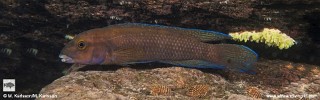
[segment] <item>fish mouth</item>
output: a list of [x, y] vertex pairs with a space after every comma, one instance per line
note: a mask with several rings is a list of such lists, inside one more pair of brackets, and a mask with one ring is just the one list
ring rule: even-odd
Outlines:
[[74, 60], [72, 58], [65, 55], [59, 55], [59, 58], [61, 58], [61, 61], [67, 63], [74, 63]]

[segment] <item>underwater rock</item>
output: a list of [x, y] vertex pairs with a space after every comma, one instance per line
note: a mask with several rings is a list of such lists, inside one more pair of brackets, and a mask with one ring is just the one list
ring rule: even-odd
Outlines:
[[289, 85], [285, 87], [283, 87], [283, 91], [286, 91], [282, 94], [288, 94], [292, 95], [303, 96], [304, 94], [304, 98], [310, 98], [312, 100], [319, 100], [320, 98], [320, 83], [318, 83], [319, 81], [319, 75], [314, 75], [310, 77], [307, 77], [310, 79], [306, 79], [310, 81], [311, 82], [306, 83], [302, 82], [306, 80], [302, 79], [298, 81], [294, 82], [293, 82]]
[[[320, 86], [319, 79], [320, 81], [319, 73], [313, 74], [308, 67], [314, 67], [316, 66], [306, 64], [294, 63], [278, 60], [266, 60], [257, 62], [256, 66], [258, 71], [256, 75], [251, 75], [243, 73], [236, 73], [232, 72], [228, 73], [224, 72], [220, 75], [215, 72], [211, 73], [210, 69], [201, 70], [188, 68], [178, 67], [157, 68], [151, 69], [145, 69], [121, 68], [115, 71], [83, 71], [75, 72], [57, 79], [52, 83], [41, 90], [40, 94], [54, 94], [58, 96], [58, 99], [76, 99], [81, 98], [100, 99], [104, 98], [133, 99], [146, 99], [150, 100], [163, 99], [187, 100], [192, 99], [211, 99], [246, 100], [269, 99], [274, 98], [266, 96], [285, 95], [290, 95], [303, 96], [304, 94], [308, 94], [308, 98], [315, 99], [320, 98]], [[301, 66], [305, 67], [305, 72], [298, 73]]]
[[[68, 83], [71, 85], [65, 85], [64, 87], [62, 86], [58, 86], [49, 92], [46, 92], [46, 94], [54, 94], [59, 95], [58, 98], [58, 99], [71, 100], [80, 99], [78, 100], [88, 99], [95, 100], [103, 98], [106, 100], [121, 100], [130, 99], [122, 95], [114, 93], [101, 91], [102, 90], [93, 89], [81, 86], [81, 85], [76, 84], [72, 84]], [[43, 89], [43, 91], [47, 91], [49, 90]], [[47, 88], [50, 89], [52, 88]], [[44, 98], [43, 100], [45, 100]], [[62, 95], [63, 94], [65, 95]]]
[[229, 96], [227, 100], [263, 100], [261, 99], [253, 98], [242, 95], [234, 94], [233, 94]]
[[[58, 96], [56, 99], [103, 99], [108, 98], [108, 100], [134, 98], [139, 100], [142, 99], [154, 100], [157, 99], [177, 99], [181, 100], [192, 99], [199, 99], [226, 98], [233, 93], [228, 92], [227, 88], [230, 84], [224, 79], [219, 75], [212, 74], [208, 73], [204, 73], [196, 69], [192, 69], [177, 67], [171, 67], [169, 68], [159, 68], [148, 70], [137, 70], [129, 68], [122, 68], [115, 71], [95, 71], [75, 72], [63, 77], [59, 78], [49, 85], [42, 89], [40, 93], [45, 94], [54, 94]], [[202, 96], [188, 96], [187, 94], [191, 88], [193, 89], [197, 88], [198, 87], [200, 88], [195, 90], [198, 93], [205, 93], [204, 95], [200, 94]], [[184, 82], [186, 86], [182, 88], [178, 86], [177, 81], [182, 79], [187, 81]], [[251, 98], [244, 95], [240, 98]], [[229, 98], [237, 97], [238, 96], [233, 96]]]

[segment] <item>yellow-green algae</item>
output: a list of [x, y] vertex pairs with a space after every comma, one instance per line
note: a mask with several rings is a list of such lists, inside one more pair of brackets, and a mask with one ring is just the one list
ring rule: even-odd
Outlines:
[[276, 46], [280, 49], [287, 49], [296, 44], [296, 41], [290, 37], [283, 33], [279, 30], [278, 29], [274, 29], [264, 28], [263, 31], [259, 32], [254, 31], [250, 31], [238, 32], [230, 33], [230, 34], [234, 40], [244, 41], [245, 42], [249, 41], [253, 41], [257, 43], [263, 42], [269, 46]]
[[65, 35], [65, 39], [70, 40], [71, 40], [75, 37], [71, 35], [66, 34], [68, 35]]

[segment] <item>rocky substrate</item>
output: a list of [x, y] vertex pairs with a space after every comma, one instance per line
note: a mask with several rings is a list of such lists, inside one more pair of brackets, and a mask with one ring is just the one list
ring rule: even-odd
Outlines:
[[[134, 69], [128, 68], [122, 68], [114, 72], [108, 71], [94, 71], [76, 72], [58, 79], [48, 86], [42, 89], [40, 93], [45, 94], [54, 94], [58, 96], [58, 99], [106, 99], [129, 99], [138, 100], [143, 99], [147, 100], [168, 99], [191, 99], [195, 97], [208, 98], [206, 99], [219, 98], [229, 98], [232, 93], [228, 91], [227, 87], [232, 85], [219, 75], [204, 73], [198, 70], [194, 69], [190, 69], [178, 67], [172, 67], [170, 68], [158, 68], [150, 70], [142, 71], [138, 71]], [[246, 96], [238, 96], [244, 98], [251, 98]], [[235, 98], [236, 94], [230, 97]]]
[[[184, 68], [180, 67], [173, 67], [149, 69], [142, 70], [125, 67], [126, 68], [121, 68], [115, 71], [81, 71], [72, 73], [55, 80], [54, 82], [42, 89], [40, 93], [45, 94], [53, 94], [59, 97], [54, 99], [89, 99], [110, 100], [127, 99], [138, 100], [145, 99], [149, 100], [172, 99], [184, 100], [201, 99], [212, 99], [217, 100], [221, 99], [236, 100], [246, 100], [269, 99], [276, 95], [296, 95], [298, 96], [308, 94], [311, 100], [318, 100], [320, 97], [320, 83], [319, 70], [317, 69], [314, 71], [308, 70], [304, 70], [306, 74], [288, 83], [284, 81], [279, 82], [280, 85], [260, 84], [257, 82], [263, 82], [263, 78], [258, 79], [261, 75], [261, 71], [257, 71], [257, 75], [250, 75], [242, 73], [229, 73], [217, 74], [217, 73], [201, 71], [197, 69]], [[270, 69], [273, 67], [280, 67], [278, 66], [262, 66], [265, 64], [272, 65], [271, 62], [277, 62], [281, 65], [282, 63], [286, 64], [288, 62], [282, 61], [261, 61], [256, 65], [257, 69], [261, 68]], [[244, 79], [245, 78], [257, 79], [250, 81]], [[296, 70], [294, 65], [290, 70]], [[225, 74], [231, 74], [228, 79]], [[272, 79], [270, 75], [270, 81], [274, 81], [277, 79]], [[280, 70], [277, 74], [284, 74]], [[234, 75], [238, 78], [229, 78]], [[299, 97], [295, 97], [294, 99], [302, 99]], [[279, 76], [280, 79], [286, 76]], [[287, 68], [289, 66], [283, 66], [283, 68]], [[236, 80], [238, 79], [243, 79], [245, 80]], [[310, 66], [309, 64], [304, 66]], [[286, 99], [292, 99], [287, 97]], [[308, 99], [306, 96], [304, 99]]]

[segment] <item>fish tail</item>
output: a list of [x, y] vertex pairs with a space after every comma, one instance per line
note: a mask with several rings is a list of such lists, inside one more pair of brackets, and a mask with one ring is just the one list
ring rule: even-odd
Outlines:
[[255, 72], [252, 72], [252, 64], [256, 62], [258, 57], [258, 56], [254, 51], [247, 47], [242, 45], [228, 44], [217, 44], [213, 45], [207, 46], [208, 48], [206, 53], [204, 53], [207, 61], [209, 61], [225, 66], [226, 69], [232, 70], [236, 70], [241, 72], [245, 72], [253, 74]]

